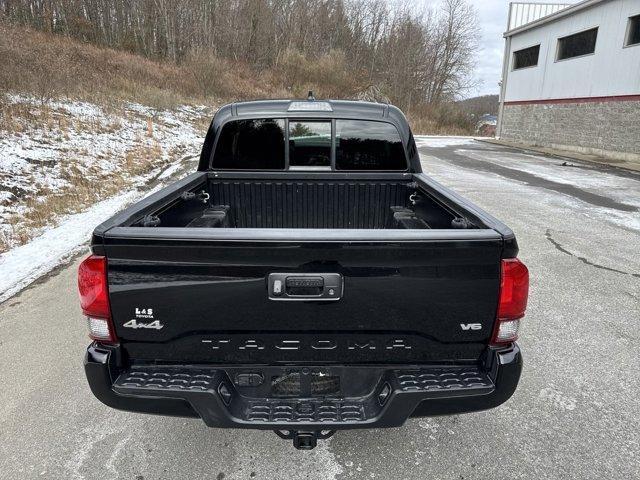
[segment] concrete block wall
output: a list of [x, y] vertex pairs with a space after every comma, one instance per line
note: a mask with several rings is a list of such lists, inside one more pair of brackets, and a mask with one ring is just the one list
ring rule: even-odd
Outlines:
[[640, 161], [640, 101], [615, 101], [572, 103], [505, 104], [503, 114], [500, 138], [528, 145], [563, 149], [581, 153], [597, 155], [612, 159]]

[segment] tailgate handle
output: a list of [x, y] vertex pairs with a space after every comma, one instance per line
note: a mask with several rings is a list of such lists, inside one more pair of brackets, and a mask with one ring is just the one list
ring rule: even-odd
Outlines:
[[284, 300], [293, 301], [297, 300], [314, 301], [333, 301], [338, 300], [342, 297], [343, 291], [343, 279], [341, 274], [331, 273], [271, 273], [268, 277], [267, 282], [269, 299], [274, 300]]
[[313, 277], [287, 277], [285, 281], [285, 292], [291, 296], [318, 296], [322, 295], [324, 288], [324, 277], [315, 276]]

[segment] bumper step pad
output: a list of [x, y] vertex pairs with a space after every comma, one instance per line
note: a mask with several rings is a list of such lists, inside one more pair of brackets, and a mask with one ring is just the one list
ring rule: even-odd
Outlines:
[[439, 370], [434, 369], [410, 370], [403, 370], [395, 371], [399, 386], [402, 391], [452, 391], [486, 387], [489, 388], [493, 387], [493, 383], [486, 373], [482, 372], [476, 368], [449, 370], [445, 369]]
[[[117, 376], [112, 388], [118, 395], [177, 398], [189, 402], [195, 411], [211, 426], [251, 426], [257, 428], [287, 428], [294, 425], [298, 428], [306, 427], [347, 428], [365, 424], [378, 424], [386, 414], [385, 423], [400, 425], [408, 418], [419, 403], [425, 400], [461, 396], [480, 395], [494, 391], [494, 383], [488, 374], [475, 367], [448, 367], [413, 369], [379, 369], [365, 395], [350, 396], [348, 391], [343, 391], [339, 394], [304, 398], [280, 398], [276, 395], [256, 396], [255, 391], [234, 385], [231, 380], [235, 376], [223, 368], [155, 366], [137, 366]], [[343, 367], [357, 369], [362, 367]]]
[[283, 422], [310, 422], [314, 423], [331, 422], [335, 423], [344, 422], [359, 422], [365, 420], [365, 405], [361, 402], [333, 402], [311, 401], [300, 401], [293, 403], [278, 401], [274, 402], [257, 402], [251, 404], [247, 417], [249, 421], [282, 423]]
[[214, 391], [220, 382], [220, 376], [221, 372], [216, 370], [209, 370], [175, 369], [152, 367], [146, 367], [142, 368], [137, 368], [121, 374], [114, 383], [114, 386], [121, 390], [123, 389], [168, 390], [179, 392], [182, 391]]

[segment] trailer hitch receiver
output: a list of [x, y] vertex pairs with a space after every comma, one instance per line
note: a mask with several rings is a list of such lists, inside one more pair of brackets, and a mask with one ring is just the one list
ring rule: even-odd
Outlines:
[[310, 431], [282, 430], [275, 430], [275, 433], [281, 438], [288, 440], [293, 440], [293, 445], [296, 449], [303, 450], [311, 450], [315, 448], [319, 439], [326, 439], [332, 436], [336, 430]]

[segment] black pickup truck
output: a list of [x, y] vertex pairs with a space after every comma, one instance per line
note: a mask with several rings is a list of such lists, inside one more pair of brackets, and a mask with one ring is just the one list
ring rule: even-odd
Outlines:
[[399, 427], [410, 417], [455, 414], [497, 407], [512, 395], [519, 380], [523, 360], [515, 340], [528, 297], [528, 270], [516, 257], [518, 249], [514, 233], [502, 223], [422, 173], [418, 152], [405, 116], [394, 106], [362, 102], [285, 100], [236, 103], [220, 108], [209, 127], [197, 171], [121, 212], [94, 229], [90, 255], [80, 266], [78, 279], [82, 307], [93, 340], [85, 357], [86, 377], [95, 396], [108, 406], [134, 412], [199, 417], [211, 427], [270, 429], [306, 450], [339, 429]]

